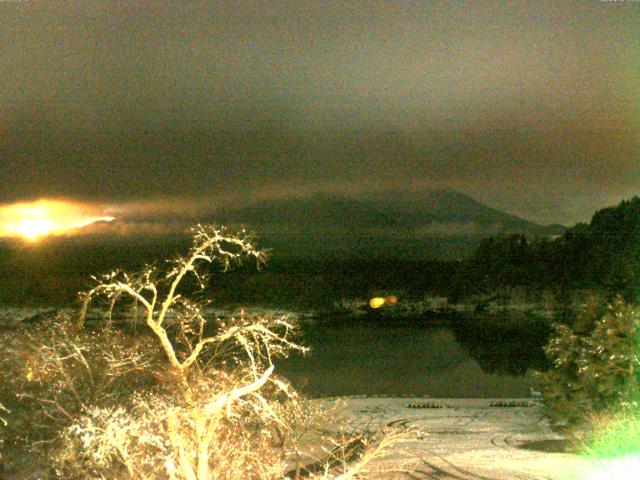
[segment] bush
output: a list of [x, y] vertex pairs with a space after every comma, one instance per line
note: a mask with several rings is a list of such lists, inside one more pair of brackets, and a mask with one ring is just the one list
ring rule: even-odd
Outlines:
[[544, 349], [553, 367], [542, 375], [544, 400], [547, 412], [556, 425], [566, 425], [571, 429], [589, 424], [588, 418], [612, 410], [631, 408], [636, 404], [639, 381], [639, 355], [638, 344], [640, 312], [617, 297], [611, 304], [603, 308], [595, 302], [589, 302], [581, 308], [573, 325], [556, 325], [551, 339]]
[[170, 394], [147, 393], [134, 396], [127, 402], [116, 407], [87, 409], [79, 419], [63, 431], [59, 448], [52, 457], [58, 474], [62, 478], [78, 477], [93, 478], [101, 476], [109, 478], [218, 478], [222, 479], [243, 478], [276, 478], [285, 468], [287, 459], [284, 450], [275, 447], [282, 441], [279, 435], [286, 435], [282, 428], [290, 428], [281, 419], [280, 411], [290, 407], [285, 403], [277, 405], [267, 394], [235, 402], [231, 410], [223, 413], [214, 400], [233, 390], [237, 384], [247, 379], [238, 378], [221, 380], [205, 379], [189, 400], [180, 400]]
[[6, 450], [15, 453], [5, 462], [14, 463], [44, 456], [63, 428], [73, 423], [83, 411], [93, 405], [115, 405], [122, 402], [135, 391], [148, 389], [158, 384], [158, 375], [163, 370], [162, 359], [150, 335], [127, 335], [123, 332], [107, 328], [94, 328], [76, 331], [74, 318], [67, 314], [57, 314], [36, 325], [29, 325], [3, 331], [0, 339], [5, 353], [0, 358], [0, 369], [7, 380], [0, 384], [0, 399], [10, 412], [10, 421], [5, 428]]

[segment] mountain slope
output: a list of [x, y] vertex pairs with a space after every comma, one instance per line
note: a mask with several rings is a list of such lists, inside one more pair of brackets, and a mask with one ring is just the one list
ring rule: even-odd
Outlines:
[[382, 191], [357, 197], [323, 193], [300, 198], [288, 198], [267, 200], [241, 208], [218, 210], [213, 217], [218, 222], [228, 224], [242, 224], [257, 232], [277, 252], [295, 255], [386, 256], [391, 253], [413, 257], [452, 258], [468, 254], [485, 236], [514, 233], [523, 233], [531, 237], [546, 237], [560, 233], [565, 229], [555, 226], [545, 227], [486, 206], [465, 195], [452, 191], [431, 191], [416, 193], [393, 191]]
[[[215, 213], [218, 221], [242, 223], [259, 228], [273, 229], [286, 228], [290, 231], [344, 230], [354, 232], [393, 230], [397, 233], [408, 233], [412, 231], [425, 231], [424, 227], [439, 226], [433, 230], [435, 236], [460, 236], [460, 226], [468, 226], [461, 234], [467, 234], [472, 230], [478, 233], [504, 233], [519, 232], [537, 236], [543, 236], [561, 233], [564, 229], [558, 226], [542, 226], [484, 205], [459, 192], [438, 190], [416, 193], [385, 191], [354, 198], [323, 193], [301, 198], [288, 198], [264, 201], [242, 208], [221, 210]], [[397, 232], [400, 227], [404, 232]]]

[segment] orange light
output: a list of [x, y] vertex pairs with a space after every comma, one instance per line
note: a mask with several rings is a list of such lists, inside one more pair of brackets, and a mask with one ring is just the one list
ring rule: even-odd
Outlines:
[[47, 218], [28, 218], [21, 220], [16, 224], [11, 224], [15, 232], [29, 240], [34, 240], [41, 236], [49, 234], [54, 228], [53, 222]]
[[397, 304], [398, 300], [399, 299], [395, 296], [390, 296], [386, 298], [386, 303], [389, 304], [393, 305]]
[[31, 203], [22, 203], [0, 206], [0, 236], [11, 237], [20, 237], [32, 242], [48, 235], [64, 233], [87, 226], [98, 221], [113, 221], [114, 217], [99, 215], [98, 209], [95, 207], [74, 203], [57, 201], [42, 200]]
[[370, 298], [369, 305], [372, 309], [376, 309], [381, 307], [385, 305], [386, 300], [382, 297], [375, 297], [371, 299]]

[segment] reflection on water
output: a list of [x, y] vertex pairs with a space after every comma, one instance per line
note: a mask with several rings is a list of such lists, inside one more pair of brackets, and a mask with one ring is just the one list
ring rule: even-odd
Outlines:
[[516, 318], [505, 316], [494, 316], [475, 319], [468, 317], [451, 325], [456, 339], [461, 345], [478, 363], [484, 372], [513, 375], [525, 375], [529, 369], [544, 370], [549, 366], [542, 347], [547, 343], [551, 328], [548, 322], [535, 317], [522, 317]]
[[498, 339], [494, 334], [475, 343], [469, 334], [461, 335], [448, 327], [392, 327], [377, 325], [306, 326], [303, 343], [311, 347], [311, 352], [304, 358], [298, 356], [278, 362], [277, 371], [291, 380], [294, 385], [310, 396], [367, 395], [458, 397], [498, 398], [503, 397], [527, 397], [534, 380], [529, 367], [541, 368], [542, 343], [531, 343], [531, 333], [511, 334]]

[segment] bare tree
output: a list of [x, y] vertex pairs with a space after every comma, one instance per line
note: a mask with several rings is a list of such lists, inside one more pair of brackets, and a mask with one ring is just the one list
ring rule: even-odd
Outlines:
[[[296, 327], [290, 319], [265, 317], [240, 318], [217, 324], [215, 330], [205, 335], [206, 321], [202, 304], [191, 299], [188, 292], [181, 292], [184, 280], [191, 275], [200, 291], [206, 287], [208, 278], [204, 268], [207, 264], [218, 263], [225, 271], [248, 257], [259, 265], [265, 261], [266, 255], [255, 247], [252, 238], [243, 231], [238, 235], [230, 234], [225, 229], [212, 226], [198, 225], [194, 230], [194, 242], [188, 254], [171, 261], [166, 272], [149, 265], [136, 275], [117, 271], [96, 279], [97, 285], [84, 294], [77, 328], [82, 329], [92, 302], [99, 298], [106, 300], [110, 317], [117, 303], [131, 299], [136, 310], [141, 307], [144, 321], [158, 340], [172, 371], [172, 376], [182, 387], [189, 407], [166, 410], [167, 432], [175, 460], [184, 477], [195, 480], [211, 478], [212, 453], [222, 423], [233, 419], [233, 405], [242, 401], [241, 407], [246, 409], [248, 405], [260, 414], [260, 420], [273, 426], [274, 430], [285, 430], [290, 427], [281, 420], [273, 403], [259, 391], [269, 382], [288, 397], [290, 393], [287, 384], [272, 377], [274, 368], [272, 358], [276, 356], [286, 356], [290, 350], [307, 351], [292, 340]], [[242, 366], [236, 371], [236, 380], [230, 383], [223, 381], [212, 384], [210, 378], [220, 374], [219, 367], [223, 358], [229, 358]], [[211, 374], [189, 379], [188, 375], [194, 365], [211, 368]], [[213, 357], [206, 364], [200, 361], [207, 346], [213, 351]], [[168, 328], [175, 328], [175, 334], [170, 336]], [[126, 461], [127, 469], [131, 470], [132, 462]], [[203, 398], [201, 393], [204, 386], [207, 393]]]
[[[181, 375], [195, 362], [205, 346], [221, 339], [203, 336], [205, 321], [200, 305], [179, 293], [179, 288], [187, 275], [193, 275], [201, 289], [205, 289], [207, 277], [202, 268], [203, 264], [219, 263], [225, 271], [246, 258], [253, 258], [259, 265], [265, 261], [266, 253], [255, 248], [252, 236], [243, 232], [239, 235], [230, 234], [224, 227], [218, 228], [211, 225], [198, 225], [193, 229], [194, 237], [193, 244], [188, 255], [179, 257], [173, 261], [168, 271], [164, 272], [153, 266], [148, 266], [140, 272], [132, 275], [121, 271], [114, 271], [100, 278], [95, 278], [97, 285], [83, 295], [83, 301], [77, 327], [82, 329], [91, 302], [100, 295], [109, 301], [109, 316], [113, 310], [117, 302], [128, 296], [136, 306], [142, 306], [144, 313], [144, 321], [158, 339], [172, 368]], [[190, 354], [185, 358], [179, 360], [174, 346], [167, 335], [166, 322], [169, 313], [175, 313], [184, 326], [183, 333], [189, 330], [186, 323], [195, 328], [197, 339]], [[162, 288], [167, 285], [163, 295]]]
[[[0, 418], [0, 463], [2, 460], [2, 448], [4, 441], [3, 428], [7, 426], [7, 421], [1, 415]], [[4, 406], [1, 402], [0, 404], [0, 413], [9, 413], [9, 412]]]

